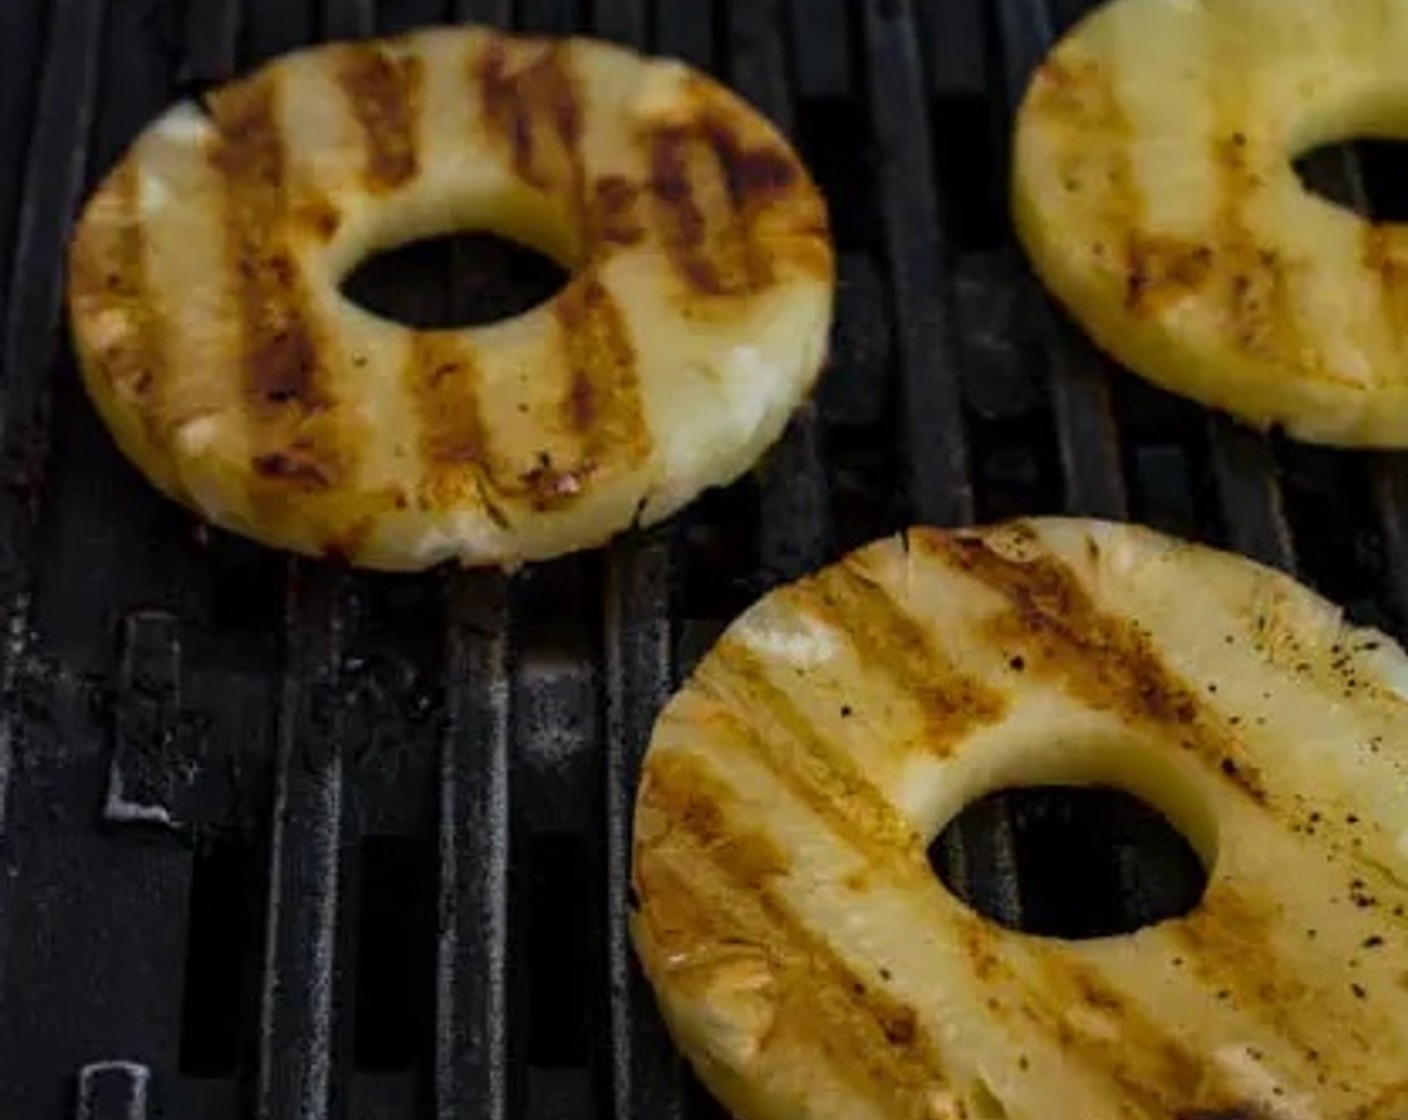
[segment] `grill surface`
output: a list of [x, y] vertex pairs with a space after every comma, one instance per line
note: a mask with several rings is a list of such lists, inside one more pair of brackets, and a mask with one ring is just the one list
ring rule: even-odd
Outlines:
[[[0, 7], [0, 163], [14, 172], [0, 179], [0, 635], [0, 1117], [364, 1118], [673, 1120], [717, 1115], [672, 1055], [632, 961], [626, 935], [629, 810], [651, 719], [673, 682], [738, 610], [765, 588], [912, 519], [947, 524], [1053, 510], [1139, 519], [1296, 570], [1365, 619], [1396, 629], [1408, 606], [1404, 461], [1282, 447], [1117, 376], [1050, 307], [1014, 252], [999, 190], [1011, 107], [1044, 45], [1085, 6], [1075, 0], [595, 0], [485, 0], [6, 0]], [[453, 18], [556, 31], [581, 28], [685, 57], [728, 79], [796, 136], [833, 203], [842, 275], [834, 366], [820, 394], [758, 475], [651, 535], [508, 579], [455, 573], [392, 579], [341, 573], [200, 531], [121, 462], [84, 401], [61, 330], [62, 250], [78, 200], [134, 133], [169, 99], [309, 39], [387, 31]], [[1084, 901], [1092, 925], [1162, 912], [1187, 890], [1186, 870], [1140, 871], [1130, 848], [1093, 848], [1088, 816], [1052, 834], [1060, 800], [987, 801], [935, 853], [945, 876], [984, 908], [1012, 921], [1058, 908], [1047, 871], [1053, 834], [1100, 856], [1109, 898]], [[485, 258], [462, 248], [366, 281], [408, 318], [442, 316], [475, 304]], [[1367, 207], [1355, 159], [1331, 154], [1305, 169], [1319, 188]]]

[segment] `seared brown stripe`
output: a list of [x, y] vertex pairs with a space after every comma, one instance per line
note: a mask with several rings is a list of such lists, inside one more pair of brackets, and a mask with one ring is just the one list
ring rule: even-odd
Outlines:
[[1218, 242], [1224, 246], [1221, 274], [1227, 328], [1235, 343], [1243, 349], [1265, 357], [1280, 358], [1303, 367], [1307, 362], [1304, 339], [1291, 312], [1287, 270], [1281, 254], [1275, 247], [1261, 244], [1245, 222], [1248, 199], [1265, 189], [1265, 184], [1250, 166], [1250, 148], [1254, 140], [1241, 131], [1232, 131], [1213, 140], [1213, 163], [1219, 174]]
[[645, 237], [645, 228], [637, 207], [641, 193], [637, 184], [625, 177], [614, 175], [599, 178], [594, 184], [594, 202], [591, 213], [594, 244], [600, 245], [634, 245]]
[[[692, 127], [672, 126], [655, 130], [650, 139], [651, 188], [661, 241], [669, 260], [691, 291], [705, 296], [737, 296], [758, 292], [769, 286], [774, 279], [768, 258], [754, 239], [751, 211], [737, 209], [736, 203], [748, 204], [753, 196], [743, 193], [747, 173], [734, 168], [732, 177], [724, 158], [733, 158], [737, 145], [723, 140], [724, 129], [705, 118]], [[702, 185], [695, 179], [713, 165], [722, 182], [722, 205], [705, 210]]]
[[1196, 971], [1209, 988], [1225, 993], [1229, 1008], [1246, 1010], [1272, 1027], [1302, 1054], [1327, 1049], [1328, 1024], [1343, 1022], [1364, 1033], [1360, 1045], [1371, 1049], [1372, 1039], [1394, 1037], [1393, 1024], [1383, 1018], [1382, 1004], [1369, 1004], [1355, 998], [1349, 986], [1307, 985], [1295, 964], [1283, 960], [1272, 951], [1272, 935], [1279, 911], [1273, 887], [1252, 898], [1223, 884], [1215, 885], [1196, 909], [1170, 927], [1187, 943], [1186, 966]]
[[[1118, 1095], [1135, 1102], [1151, 1117], [1174, 1116], [1205, 1109], [1215, 1112], [1245, 1105], [1244, 1099], [1226, 1085], [1226, 1076], [1106, 982], [1093, 967], [1074, 959], [1064, 948], [1044, 948], [1041, 969], [1033, 980], [1025, 982], [1028, 1009], [1046, 1020], [1045, 1033], [1058, 1040], [1071, 1059], [1080, 1063], [1090, 1075], [1107, 1079]], [[1103, 1020], [1111, 1029], [1109, 1033], [1084, 1031], [1072, 1022], [1076, 1009]]]
[[310, 194], [292, 207], [292, 220], [295, 225], [310, 231], [323, 241], [330, 240], [337, 232], [341, 224], [342, 216], [332, 202], [321, 196]]
[[326, 363], [333, 343], [318, 332], [308, 311], [302, 277], [286, 249], [286, 164], [283, 139], [276, 113], [274, 86], [269, 79], [255, 79], [223, 88], [210, 99], [220, 137], [211, 160], [224, 179], [226, 237], [243, 338], [245, 394], [249, 414], [253, 478], [310, 492], [332, 489], [345, 482], [354, 469], [356, 440], [339, 433]]
[[419, 446], [423, 472], [419, 490], [420, 504], [427, 509], [446, 509], [483, 499], [491, 514], [497, 509], [492, 499], [493, 475], [489, 435], [479, 407], [480, 376], [472, 352], [461, 345], [453, 335], [434, 332], [417, 332], [411, 336], [411, 348], [404, 379], [420, 428]]
[[566, 387], [548, 433], [553, 450], [541, 452], [537, 465], [513, 479], [499, 478], [499, 490], [540, 510], [564, 509], [583, 496], [596, 478], [637, 467], [649, 454], [652, 443], [642, 411], [637, 376], [637, 359], [625, 319], [608, 290], [590, 270], [576, 277], [551, 305], [559, 327], [559, 349], [563, 356]]
[[770, 204], [799, 185], [803, 173], [797, 162], [780, 149], [772, 147], [749, 147], [744, 144], [726, 115], [721, 111], [707, 114], [702, 123], [702, 133], [722, 171], [730, 202], [736, 212], [746, 215]]
[[899, 692], [914, 700], [925, 713], [927, 730], [924, 746], [942, 757], [950, 754], [975, 728], [1000, 720], [1008, 705], [1002, 695], [975, 678], [960, 671], [935, 648], [929, 634], [897, 604], [887, 590], [848, 560], [782, 593], [802, 611], [816, 615], [850, 640], [863, 672], [887, 676]]
[[1392, 345], [1397, 353], [1402, 353], [1408, 345], [1408, 239], [1397, 227], [1366, 222], [1364, 234], [1364, 264], [1378, 279], [1383, 313], [1388, 326]]
[[643, 906], [639, 919], [667, 961], [706, 960], [731, 946], [766, 946], [770, 982], [764, 992], [774, 1011], [760, 1044], [803, 1045], [826, 1055], [826, 1065], [860, 1095], [886, 1106], [887, 1115], [931, 1115], [932, 1095], [945, 1085], [939, 1054], [914, 1011], [851, 969], [831, 944], [811, 931], [776, 889], [774, 879], [786, 869], [786, 855], [767, 837], [729, 825], [741, 813], [729, 789], [699, 760], [673, 754], [650, 757], [642, 784], [639, 821], [646, 828], [651, 817], [664, 823], [665, 836], [647, 836], [637, 849], [636, 882]]
[[1203, 288], [1212, 278], [1215, 254], [1210, 246], [1194, 241], [1167, 236], [1140, 233], [1136, 231], [1129, 236], [1126, 302], [1129, 309], [1139, 315], [1154, 314]]
[[638, 359], [625, 318], [609, 290], [591, 273], [584, 273], [565, 289], [553, 304], [569, 374], [569, 388], [562, 405], [562, 420], [566, 429], [577, 433], [581, 439], [583, 465], [601, 466], [609, 459], [633, 467], [648, 455], [652, 441], [643, 415], [638, 376]]
[[414, 54], [394, 57], [378, 47], [358, 45], [345, 48], [338, 69], [338, 78], [363, 133], [367, 154], [366, 178], [374, 189], [387, 190], [399, 187], [416, 176], [419, 168], [417, 144], [424, 62]]
[[727, 731], [725, 742], [767, 767], [777, 780], [815, 813], [858, 854], [873, 862], [886, 864], [910, 879], [930, 874], [922, 855], [923, 841], [840, 745], [824, 736], [781, 688], [772, 682], [760, 660], [742, 644], [726, 638], [699, 668], [695, 683], [708, 699], [711, 710], [707, 718], [718, 721]]
[[[105, 344], [95, 352], [96, 365], [111, 384], [115, 396], [133, 405], [155, 447], [160, 445], [163, 410], [162, 391], [165, 369], [160, 315], [155, 314], [146, 276], [145, 241], [140, 211], [140, 173], [134, 156], [117, 167], [101, 190], [114, 202], [117, 213], [107, 220], [92, 223], [81, 229], [75, 243], [70, 284], [76, 307], [85, 320], [88, 338], [96, 325]], [[121, 322], [122, 332], [106, 333], [103, 324]]]
[[[532, 186], [546, 191], [564, 185], [571, 187], [581, 206], [581, 160], [579, 148], [582, 126], [581, 93], [571, 67], [569, 48], [566, 44], [541, 45], [525, 41], [507, 43], [496, 36], [475, 59], [474, 78], [491, 138], [509, 149], [516, 173]], [[537, 54], [527, 66], [515, 66], [516, 55], [528, 55]]]
[[1142, 229], [1144, 205], [1130, 155], [1132, 131], [1129, 119], [1118, 99], [1114, 76], [1102, 61], [1081, 56], [1070, 50], [1060, 50], [1048, 58], [1034, 74], [1027, 111], [1062, 139], [1057, 157], [1061, 182], [1073, 203], [1090, 209], [1101, 232], [1093, 253], [1123, 273], [1127, 309], [1142, 316], [1162, 304], [1174, 291], [1169, 285], [1197, 271], [1162, 254], [1155, 240]]
[[991, 639], [1001, 647], [1021, 653], [1029, 671], [1057, 679], [1065, 688], [1099, 710], [1113, 710], [1133, 725], [1151, 728], [1202, 759], [1208, 767], [1260, 804], [1268, 797], [1259, 774], [1246, 758], [1235, 736], [1183, 681], [1162, 663], [1143, 632], [1132, 621], [1100, 612], [1076, 577], [1060, 560], [1040, 549], [1033, 533], [1028, 558], [1011, 559], [991, 548], [981, 536], [918, 531], [911, 536], [911, 547], [922, 547], [952, 567], [982, 582], [1005, 599], [1009, 608], [990, 621]]
[[664, 246], [672, 262], [691, 287], [717, 294], [722, 292], [722, 281], [705, 250], [707, 231], [705, 218], [694, 195], [689, 166], [689, 133], [678, 127], [655, 132], [651, 142], [651, 188], [663, 234]]
[[1377, 1120], [1394, 1115], [1393, 1109], [1401, 1111], [1408, 1106], [1408, 1078], [1404, 1078], [1387, 1087], [1372, 1100], [1359, 1107], [1350, 1115], [1349, 1120]]
[[[1033, 941], [1028, 951], [1037, 966], [1034, 971], [1014, 970], [999, 950], [1012, 936], [972, 911], [958, 911], [953, 920], [974, 974], [994, 994], [987, 1006], [997, 1020], [1022, 1020], [1010, 1024], [1014, 1032], [1027, 1030], [1059, 1047], [1068, 1062], [1078, 1063], [1091, 1078], [1108, 1082], [1115, 1096], [1138, 1103], [1141, 1116], [1166, 1117], [1177, 1107], [1206, 1102], [1208, 1085], [1198, 1058], [1131, 1006], [1090, 967], [1057, 944], [1046, 948]], [[1112, 1028], [1108, 1036], [1081, 1031], [1078, 1010], [1107, 1019]], [[1205, 1092], [1200, 1098], [1192, 1096], [1201, 1086]]]

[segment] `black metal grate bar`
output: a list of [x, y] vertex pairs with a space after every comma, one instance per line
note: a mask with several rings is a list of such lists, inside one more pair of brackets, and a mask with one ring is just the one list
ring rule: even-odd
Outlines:
[[[1120, 452], [1120, 439], [1110, 396], [1107, 362], [1091, 348], [1082, 344], [1068, 324], [1053, 314], [1049, 303], [1039, 294], [1035, 282], [1025, 275], [1019, 281], [1026, 306], [1033, 308], [1033, 320], [1043, 348], [1051, 357], [1050, 393], [1066, 490], [1065, 507], [1069, 513], [1118, 519], [1127, 515], [1128, 505]], [[1019, 105], [1031, 74], [1053, 41], [1054, 27], [1044, 0], [998, 0], [997, 13], [1002, 45], [1002, 81], [1010, 120]]]
[[510, 622], [506, 581], [498, 575], [472, 576], [455, 573], [449, 577], [449, 621], [445, 681], [447, 712], [440, 772], [439, 848], [440, 874], [435, 1075], [436, 1120], [502, 1120], [509, 1115], [508, 982], [509, 772], [510, 710], [509, 666]]
[[1295, 548], [1280, 486], [1274, 448], [1268, 437], [1239, 426], [1226, 417], [1209, 418], [1209, 444], [1226, 543], [1244, 555], [1289, 572], [1296, 570]]
[[457, 23], [479, 23], [499, 27], [507, 27], [511, 25], [510, 15], [512, 8], [512, 0], [452, 0], [451, 17]]
[[268, 912], [261, 1013], [257, 1114], [260, 1120], [319, 1120], [332, 1114], [336, 952], [342, 871], [345, 729], [341, 717], [342, 577], [295, 562], [290, 567], [284, 685], [281, 698], [272, 825]]
[[878, 188], [884, 223], [886, 261], [894, 306], [897, 354], [901, 380], [901, 421], [908, 464], [908, 491], [914, 520], [943, 526], [970, 522], [975, 512], [964, 429], [950, 271], [952, 249], [940, 222], [927, 110], [913, 13], [909, 0], [892, 4], [863, 4], [863, 32], [869, 88], [870, 123], [878, 161]]
[[[12, 3], [0, 6], [0, 42], [11, 48], [6, 67], [0, 70], [0, 158], [6, 167], [23, 168], [36, 92], [36, 70], [44, 55], [42, 48], [46, 8], [37, 4]], [[16, 213], [25, 179], [23, 175], [13, 174], [0, 181], [0, 262], [11, 262]], [[12, 276], [0, 269], [0, 307], [6, 306]]]
[[375, 0], [322, 0], [323, 8], [322, 37], [329, 40], [363, 38], [376, 32]]
[[597, 35], [643, 50], [648, 44], [648, 13], [645, 0], [593, 0], [593, 30]]
[[[32, 651], [32, 584], [34, 569], [34, 496], [52, 435], [46, 405], [48, 380], [58, 364], [59, 350], [53, 325], [59, 320], [64, 245], [70, 218], [83, 184], [94, 109], [104, 11], [100, 0], [64, 0], [51, 6], [27, 160], [21, 157], [20, 128], [6, 124], [11, 167], [28, 169], [14, 178], [22, 182], [12, 260], [0, 262], [6, 273], [8, 297], [0, 339], [0, 374], [5, 389], [0, 412], [0, 635], [0, 850], [11, 867], [18, 839], [11, 832], [14, 766], [30, 732], [20, 698], [20, 684]], [[11, 939], [15, 922], [16, 876], [0, 875], [0, 985], [10, 990]], [[23, 1018], [12, 1014], [0, 1027], [7, 1053], [18, 1054]], [[36, 1087], [0, 1086], [0, 1100], [32, 1101]]]
[[116, 1061], [91, 1064], [80, 1071], [74, 1114], [75, 1120], [147, 1120], [151, 1074], [146, 1066]]
[[58, 363], [59, 349], [53, 326], [60, 319], [64, 250], [69, 226], [85, 177], [88, 139], [93, 120], [104, 7], [101, 0], [64, 0], [54, 5], [34, 127], [19, 218], [0, 364], [5, 396], [0, 407], [0, 539], [5, 542], [0, 557], [0, 635], [4, 643], [0, 675], [0, 695], [7, 701], [0, 715], [0, 834], [3, 838], [12, 754], [19, 729], [13, 699], [19, 663], [27, 654], [34, 488], [39, 482], [50, 439], [47, 380]]
[[169, 761], [177, 746], [175, 739], [180, 704], [181, 651], [178, 619], [167, 613], [147, 611], [129, 615], [124, 621], [117, 690], [113, 718], [113, 752], [103, 816], [114, 824], [142, 822], [172, 827], [181, 816], [175, 805], [175, 771]]
[[607, 578], [605, 632], [607, 697], [606, 752], [607, 929], [611, 1097], [615, 1117], [675, 1119], [683, 1116], [682, 1079], [678, 1063], [634, 959], [629, 933], [632, 817], [640, 766], [658, 711], [670, 694], [673, 638], [669, 609], [670, 547], [668, 530], [659, 531], [646, 541], [624, 541], [612, 551]]
[[[764, 583], [792, 580], [819, 565], [831, 553], [833, 536], [824, 455], [823, 425], [815, 404], [809, 401], [797, 413], [782, 440], [762, 464], [759, 524], [759, 559]], [[789, 78], [790, 67], [784, 37], [787, 14], [783, 0], [756, 0], [727, 7], [726, 54], [730, 84], [795, 139], [795, 102]]]

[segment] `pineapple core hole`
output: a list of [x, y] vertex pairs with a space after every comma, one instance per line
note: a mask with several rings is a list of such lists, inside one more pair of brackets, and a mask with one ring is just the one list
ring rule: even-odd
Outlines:
[[570, 274], [551, 257], [513, 241], [488, 233], [462, 233], [413, 241], [376, 254], [358, 264], [341, 284], [344, 294], [354, 302], [380, 316], [422, 330], [478, 326], [515, 317], [551, 299], [565, 286]]
[[1294, 160], [1294, 166], [1303, 186], [1312, 193], [1343, 208], [1353, 211], [1375, 222], [1392, 223], [1408, 222], [1408, 141], [1350, 138], [1345, 140], [1318, 145]]
[[1002, 926], [1034, 935], [1065, 939], [1087, 939], [1125, 934], [1191, 912], [1200, 902], [1207, 885], [1208, 872], [1194, 845], [1157, 810], [1132, 794], [1106, 787], [1051, 785], [1000, 790], [972, 803], [948, 824], [930, 849], [931, 864], [945, 885], [969, 906]]

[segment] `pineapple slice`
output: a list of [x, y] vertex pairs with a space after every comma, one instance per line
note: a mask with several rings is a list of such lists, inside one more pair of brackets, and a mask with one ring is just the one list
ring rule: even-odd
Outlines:
[[1408, 447], [1408, 227], [1371, 223], [1304, 190], [1291, 160], [1319, 144], [1352, 137], [1408, 137], [1408, 0], [1114, 0], [1077, 27], [1037, 69], [1019, 115], [1015, 141], [1013, 201], [1017, 230], [1041, 278], [1101, 347], [1140, 376], [1262, 428], [1276, 426], [1305, 441], [1343, 446]]
[[[146, 130], [88, 203], [71, 245], [70, 316], [87, 388], [122, 449], [157, 486], [222, 526], [283, 548], [385, 569], [418, 569], [446, 560], [505, 567], [601, 543], [624, 528], [665, 518], [707, 487], [730, 482], [756, 461], [815, 382], [825, 354], [835, 284], [825, 205], [803, 166], [778, 132], [734, 95], [690, 68], [594, 41], [529, 39], [463, 28], [299, 51], [213, 93], [204, 109], [180, 104]], [[401, 242], [464, 229], [486, 229], [544, 250], [575, 273], [559, 296], [519, 317], [473, 329], [417, 331], [373, 315], [342, 296], [338, 284], [360, 259]]]
[[[1399, 1120], [1408, 1114], [1408, 658], [1382, 634], [1349, 626], [1338, 610], [1289, 578], [1242, 559], [1126, 525], [1046, 519], [954, 534], [924, 529], [868, 547], [823, 572], [769, 595], [735, 622], [660, 717], [645, 762], [634, 827], [635, 943], [673, 1034], [707, 1084], [743, 1120], [1210, 1120]], [[1190, 913], [1122, 937], [1070, 942], [1009, 932], [973, 912], [943, 887], [927, 863], [926, 847], [963, 806], [998, 788], [1054, 783], [1117, 785], [1159, 808], [1195, 845], [1210, 870], [1206, 894]]]

